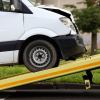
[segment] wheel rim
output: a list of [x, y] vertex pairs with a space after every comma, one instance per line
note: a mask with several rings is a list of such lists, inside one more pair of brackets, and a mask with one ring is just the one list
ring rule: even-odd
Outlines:
[[46, 47], [40, 46], [36, 46], [38, 47], [35, 47], [31, 50], [29, 55], [30, 61], [32, 65], [33, 66], [38, 68], [42, 68], [48, 66], [49, 62], [50, 64], [51, 56], [50, 52]]

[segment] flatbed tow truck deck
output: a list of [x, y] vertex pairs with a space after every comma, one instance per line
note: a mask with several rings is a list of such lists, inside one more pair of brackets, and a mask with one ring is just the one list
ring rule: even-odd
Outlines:
[[96, 54], [98, 55], [91, 56], [87, 58], [82, 58], [78, 60], [72, 61], [70, 63], [62, 65], [58, 67], [50, 69], [37, 72], [32, 72], [16, 76], [5, 79], [0, 80], [0, 90], [10, 89], [11, 88], [24, 85], [29, 84], [36, 82], [37, 82], [48, 79], [62, 76], [78, 72], [83, 71], [90, 69], [99, 68], [100, 66], [100, 54]]

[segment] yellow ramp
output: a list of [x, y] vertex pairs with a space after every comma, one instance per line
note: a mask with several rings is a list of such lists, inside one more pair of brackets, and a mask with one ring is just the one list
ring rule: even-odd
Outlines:
[[88, 58], [83, 58], [75, 61], [71, 61], [70, 63], [54, 68], [38, 72], [33, 73], [29, 73], [13, 77], [1, 80], [0, 81], [0, 90], [6, 89], [14, 87], [23, 85], [31, 83], [40, 81], [52, 78], [61, 76], [77, 72], [89, 69], [100, 67], [100, 54], [96, 55], [95, 55]]

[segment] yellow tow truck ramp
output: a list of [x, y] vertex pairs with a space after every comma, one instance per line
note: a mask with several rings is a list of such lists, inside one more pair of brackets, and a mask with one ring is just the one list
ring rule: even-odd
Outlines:
[[0, 80], [0, 90], [8, 89], [14, 87], [23, 85], [28, 84], [35, 82], [36, 82], [48, 79], [57, 77], [65, 75], [70, 74], [77, 72], [83, 71], [89, 69], [97, 68], [100, 67], [100, 54], [96, 55], [86, 58], [84, 58], [74, 61], [69, 62], [71, 63], [65, 64], [64, 65], [54, 68], [50, 69], [37, 72], [32, 73], [28, 73], [21, 75], [12, 77], [5, 79]]

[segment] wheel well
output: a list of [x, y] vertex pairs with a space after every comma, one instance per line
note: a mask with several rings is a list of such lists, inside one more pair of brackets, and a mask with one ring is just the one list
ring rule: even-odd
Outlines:
[[43, 35], [37, 35], [29, 37], [27, 40], [25, 40], [21, 47], [21, 49], [19, 51], [19, 57], [18, 61], [19, 59], [19, 64], [23, 64], [23, 52], [26, 46], [31, 42], [35, 40], [42, 39], [47, 41], [51, 43], [55, 48], [57, 52], [59, 58], [62, 58], [61, 52], [59, 47], [55, 41], [51, 38]]

